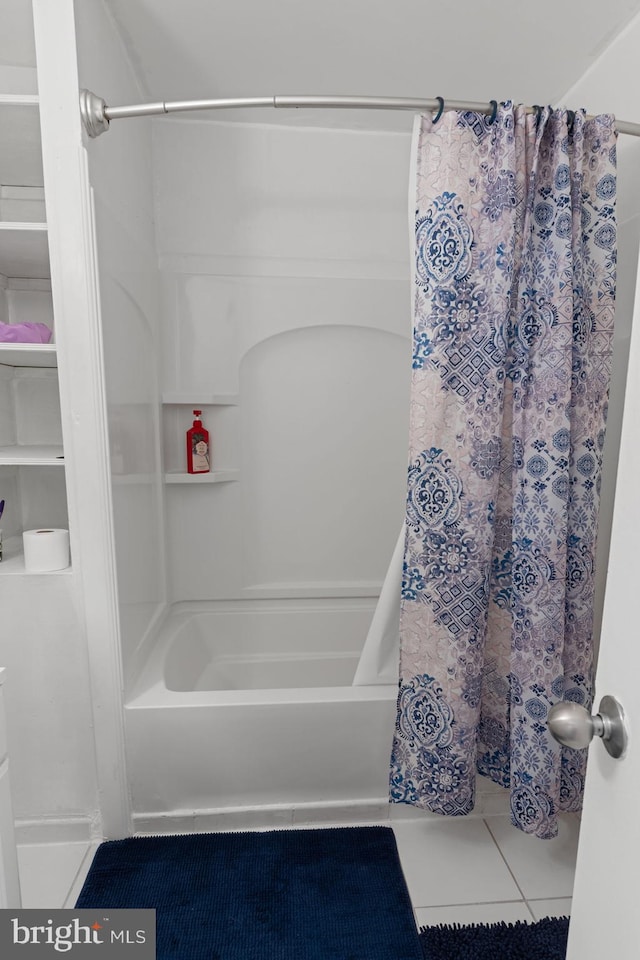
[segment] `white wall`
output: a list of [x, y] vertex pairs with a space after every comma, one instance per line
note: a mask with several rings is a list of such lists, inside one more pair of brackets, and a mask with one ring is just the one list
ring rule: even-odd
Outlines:
[[[158, 279], [152, 207], [150, 123], [138, 120], [116, 124], [107, 136], [88, 142], [89, 173], [95, 200], [105, 379], [107, 394], [117, 572], [123, 664], [126, 678], [147, 628], [164, 603], [163, 531], [157, 379]], [[120, 37], [102, 0], [83, 0], [75, 4], [79, 77], [81, 85], [115, 102], [129, 102], [141, 96]]]
[[[14, 815], [19, 821], [32, 820], [36, 821], [82, 819], [88, 822], [96, 817], [95, 747], [93, 739], [90, 686], [88, 679], [86, 642], [79, 615], [73, 574], [5, 577], [0, 579], [0, 605], [3, 622], [2, 648], [3, 664], [7, 669], [7, 711]], [[61, 839], [58, 834], [46, 837], [51, 840]]]
[[199, 397], [214, 393], [238, 394], [238, 406], [204, 406], [204, 417], [211, 434], [214, 468], [239, 468], [238, 481], [208, 486], [171, 485], [167, 489], [168, 559], [172, 600], [251, 596], [367, 595], [378, 592], [402, 522], [406, 471], [410, 353], [410, 308], [407, 200], [410, 137], [406, 134], [373, 133], [165, 119], [153, 122], [156, 228], [163, 284], [163, 390], [192, 391], [194, 404], [165, 409], [165, 457], [172, 467], [183, 458], [184, 435]]

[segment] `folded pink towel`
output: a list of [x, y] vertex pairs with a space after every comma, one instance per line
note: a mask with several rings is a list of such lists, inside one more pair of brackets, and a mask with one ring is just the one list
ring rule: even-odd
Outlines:
[[53, 332], [43, 323], [28, 323], [8, 324], [0, 322], [0, 342], [11, 343], [49, 343]]

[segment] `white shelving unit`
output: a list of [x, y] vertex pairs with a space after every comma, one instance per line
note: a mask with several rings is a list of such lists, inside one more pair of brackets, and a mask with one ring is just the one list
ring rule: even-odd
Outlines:
[[[57, 398], [57, 349], [55, 344], [4, 343], [0, 344], [0, 399], [5, 416], [0, 415], [0, 499], [7, 500], [3, 520], [3, 560], [0, 564], [0, 575], [28, 575], [24, 568], [21, 529], [49, 522], [49, 515], [65, 520], [67, 511], [63, 448], [60, 443], [61, 429], [59, 416], [55, 410]], [[0, 94], [0, 183], [3, 188], [0, 192], [0, 320], [11, 323], [38, 321], [53, 326], [47, 225], [43, 197], [43, 173], [38, 95]], [[62, 467], [62, 472], [48, 472], [52, 467]], [[48, 377], [48, 387], [41, 377]]]

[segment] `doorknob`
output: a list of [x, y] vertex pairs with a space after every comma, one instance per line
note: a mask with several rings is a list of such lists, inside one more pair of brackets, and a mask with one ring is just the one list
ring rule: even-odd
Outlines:
[[562, 744], [574, 749], [581, 749], [588, 746], [594, 737], [601, 737], [606, 750], [614, 758], [621, 758], [626, 749], [628, 738], [622, 706], [612, 696], [603, 696], [596, 715], [591, 716], [587, 709], [576, 703], [567, 701], [557, 703], [549, 712], [547, 719], [547, 725], [553, 737]]

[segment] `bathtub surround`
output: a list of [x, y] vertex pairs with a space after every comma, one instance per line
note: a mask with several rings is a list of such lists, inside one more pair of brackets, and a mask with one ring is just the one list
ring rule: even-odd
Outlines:
[[367, 827], [133, 838], [104, 844], [99, 847], [76, 906], [111, 909], [134, 907], [156, 908], [158, 956], [200, 960], [214, 956], [235, 960], [305, 957], [309, 960], [325, 960], [329, 957], [361, 957], [370, 960], [423, 960], [420, 943], [393, 833], [389, 827]]
[[[408, 134], [369, 134], [170, 119], [152, 124], [154, 219], [161, 276], [159, 328], [166, 522], [167, 606], [133, 648], [131, 630], [123, 638], [128, 766], [135, 830], [165, 829], [165, 824], [259, 823], [261, 810], [282, 826], [312, 816], [359, 817], [386, 810], [386, 771], [393, 727], [394, 678], [373, 690], [351, 685], [403, 513], [409, 385], [410, 327], [406, 217]], [[201, 409], [214, 448], [211, 474], [183, 479], [185, 434], [193, 409]], [[134, 495], [149, 488], [125, 472], [114, 484], [119, 543], [126, 545]], [[97, 141], [98, 161], [120, 163], [116, 138]], [[112, 351], [107, 365], [117, 379], [118, 320], [104, 333]], [[121, 590], [141, 597], [124, 548]], [[377, 467], [363, 485], [362, 465], [375, 449]], [[136, 551], [152, 549], [140, 532]], [[130, 417], [123, 408], [122, 439]], [[191, 627], [175, 631], [193, 613]]]
[[512, 822], [523, 831], [544, 838], [555, 837], [559, 810], [580, 810], [587, 753], [561, 749], [544, 726], [548, 708], [564, 698], [590, 707], [592, 698], [594, 573], [601, 470], [610, 375], [615, 287], [615, 134], [611, 115], [586, 121], [584, 112], [540, 110], [537, 118], [508, 103], [500, 105], [494, 122], [479, 114], [447, 112], [436, 125], [427, 117], [416, 123], [417, 162], [414, 349], [401, 637], [401, 679], [390, 785], [391, 799], [450, 815], [467, 814], [474, 806], [475, 770], [510, 789]]
[[[184, 432], [193, 408], [201, 409], [213, 445], [213, 470], [233, 471], [230, 483], [171, 483], [165, 486], [169, 602], [217, 600], [377, 597], [402, 520], [406, 460], [410, 341], [409, 267], [406, 237], [408, 134], [366, 133], [168, 118], [152, 121], [155, 222], [161, 279], [161, 385], [168, 402], [163, 408], [165, 461], [171, 471], [183, 463]], [[362, 467], [376, 449], [376, 468], [363, 484]], [[195, 542], [206, 545], [206, 564], [193, 551]], [[175, 429], [176, 409], [181, 419], [181, 434]]]

